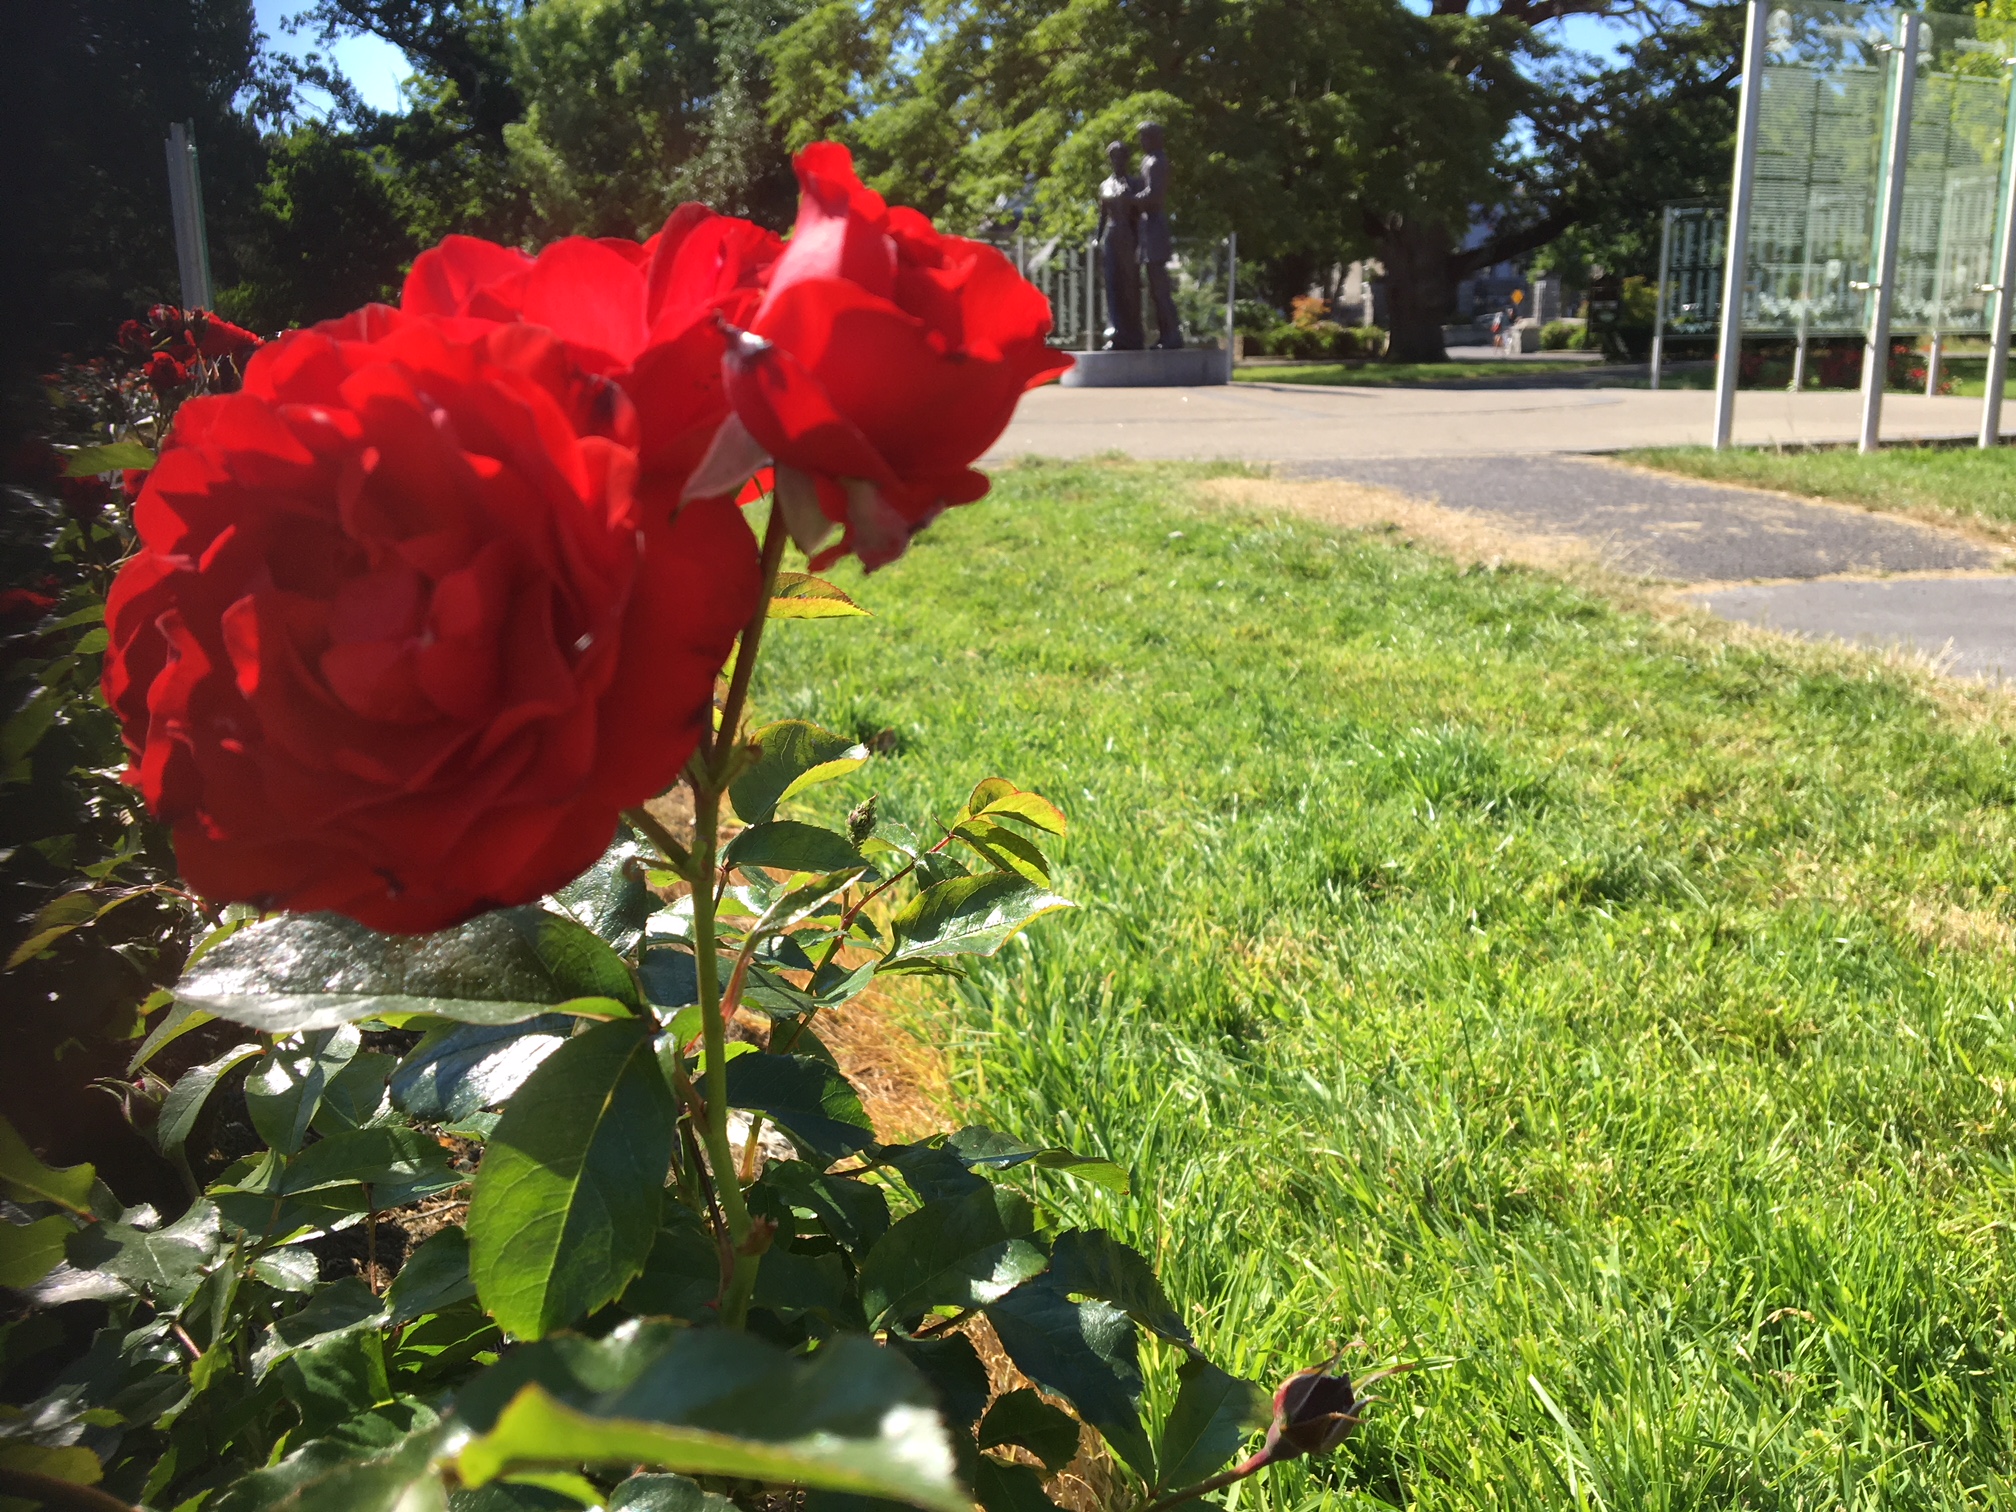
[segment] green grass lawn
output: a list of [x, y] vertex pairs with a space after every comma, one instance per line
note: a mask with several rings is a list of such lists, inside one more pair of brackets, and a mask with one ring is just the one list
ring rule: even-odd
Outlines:
[[1650, 449], [1619, 453], [1620, 460], [1706, 479], [1769, 488], [1891, 510], [1939, 510], [2001, 525], [2016, 525], [2016, 450], [2006, 447], [1985, 451], [1973, 447], [1896, 445], [1865, 456], [1848, 447], [1790, 451], [1735, 449], [1719, 452], [1703, 447]]
[[1140, 1173], [1135, 1197], [1114, 1200], [1047, 1177], [1041, 1191], [1063, 1217], [1109, 1223], [1152, 1253], [1214, 1355], [1270, 1381], [1362, 1335], [1360, 1360], [1417, 1359], [1343, 1455], [1237, 1492], [1237, 1507], [1336, 1507], [1345, 1494], [1423, 1509], [1796, 1509], [2005, 1507], [2016, 1405], [2016, 961], [2010, 951], [2016, 760], [1997, 694], [1946, 690], [1852, 652], [1749, 642], [1628, 612], [1545, 575], [1462, 570], [1392, 539], [1203, 509], [1177, 469], [1031, 464], [1003, 473], [988, 501], [950, 512], [886, 573], [845, 579], [877, 619], [776, 625], [759, 696], [767, 711], [893, 734], [898, 747], [811, 810], [830, 819], [874, 788], [886, 814], [921, 825], [997, 773], [1061, 802], [1073, 822], [1062, 883], [1085, 907], [1042, 923], [947, 997], [941, 1025], [964, 1117], [1114, 1155]]

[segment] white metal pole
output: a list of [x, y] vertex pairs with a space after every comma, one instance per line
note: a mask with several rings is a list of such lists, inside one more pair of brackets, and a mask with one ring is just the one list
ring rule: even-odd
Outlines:
[[1655, 320], [1651, 347], [1648, 389], [1658, 390], [1663, 356], [1663, 342], [1668, 306], [1668, 288], [1670, 264], [1670, 246], [1673, 214], [1671, 205], [1662, 207], [1662, 224], [1657, 293], [1655, 300]]
[[1236, 231], [1228, 234], [1227, 243], [1226, 326], [1226, 371], [1229, 382], [1233, 370], [1235, 353], [1236, 323]]
[[1763, 81], [1762, 70], [1766, 36], [1765, 0], [1749, 0], [1737, 119], [1737, 136], [1724, 277], [1723, 303], [1717, 349], [1716, 396], [1712, 444], [1717, 451], [1728, 447], [1732, 431], [1735, 386], [1739, 371], [1743, 300], [1747, 276], [1747, 237], [1757, 151], [1757, 133]]
[[1991, 348], [1986, 375], [1984, 404], [1978, 440], [1979, 447], [1992, 448], [1999, 444], [2006, 367], [2010, 348], [2012, 284], [2016, 284], [2016, 79], [2012, 77], [2003, 148], [2002, 196], [1991, 275], [1996, 281], [1988, 287]]
[[188, 309], [209, 309], [213, 302], [196, 148], [189, 128], [183, 123], [171, 123], [166, 145], [172, 219], [183, 308]]
[[1882, 400], [1887, 377], [1890, 327], [1900, 234], [1904, 180], [1908, 162], [1910, 128], [1921, 18], [1907, 11], [1898, 18], [1897, 40], [1892, 55], [1893, 70], [1886, 114], [1877, 219], [1879, 243], [1871, 274], [1871, 301], [1862, 379], [1862, 410], [1858, 449], [1862, 454], [1875, 451], [1879, 443]]

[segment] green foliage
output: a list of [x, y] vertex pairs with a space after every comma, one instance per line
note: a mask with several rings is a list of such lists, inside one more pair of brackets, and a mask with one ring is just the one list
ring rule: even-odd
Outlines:
[[[123, 1201], [90, 1165], [58, 1170], [0, 1121], [0, 1277], [52, 1317], [81, 1300], [98, 1309], [83, 1366], [42, 1373], [10, 1436], [50, 1464], [146, 1506], [325, 1509], [582, 1504], [720, 1512], [778, 1487], [942, 1511], [1040, 1512], [1089, 1425], [1133, 1474], [1132, 1493], [1172, 1488], [1155, 1455], [1202, 1482], [1238, 1451], [1260, 1393], [1209, 1366], [1145, 1257], [1105, 1228], [1057, 1220], [1079, 1190], [1124, 1196], [1130, 1173], [1108, 1157], [976, 1126], [908, 1144], [884, 1143], [816, 1027], [885, 976], [968, 972], [1071, 903], [1058, 889], [1065, 814], [1044, 795], [992, 776], [906, 825], [850, 791], [872, 759], [866, 745], [797, 719], [744, 730], [735, 710], [689, 769], [696, 826], [689, 844], [635, 812], [599, 862], [557, 897], [425, 937], [381, 936], [331, 914], [219, 920], [197, 943], [136, 1063], [182, 1066], [136, 1119], [189, 1189], [169, 1210]], [[966, 1329], [984, 1321], [1035, 1388], [995, 1395]], [[839, 591], [797, 580], [780, 600], [845, 605]], [[1146, 1393], [1153, 1372], [1182, 1381], [1173, 1417]], [[728, 798], [747, 825], [722, 846], [712, 824]], [[726, 1039], [736, 1014], [769, 1022], [756, 1043]], [[763, 1160], [772, 1128], [796, 1158]], [[82, 912], [43, 925], [95, 929]]]

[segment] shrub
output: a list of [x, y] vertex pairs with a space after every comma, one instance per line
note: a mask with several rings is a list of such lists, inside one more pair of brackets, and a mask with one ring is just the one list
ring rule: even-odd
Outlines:
[[1328, 301], [1317, 295], [1304, 295], [1291, 300], [1291, 323], [1301, 329], [1312, 329], [1327, 316], [1329, 309]]
[[1283, 322], [1282, 313], [1264, 301], [1248, 297], [1234, 301], [1234, 329], [1241, 333], [1264, 340], [1268, 332]]
[[1557, 320], [1548, 323], [1541, 329], [1541, 345], [1543, 350], [1566, 350], [1572, 348], [1576, 338], [1586, 327], [1580, 321]]

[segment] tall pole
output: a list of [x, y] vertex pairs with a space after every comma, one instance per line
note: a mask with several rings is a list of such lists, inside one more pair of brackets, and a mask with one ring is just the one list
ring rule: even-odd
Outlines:
[[196, 148], [191, 126], [172, 122], [166, 144], [171, 207], [183, 308], [188, 309], [209, 309], [213, 306], [209, 261]]
[[1232, 374], [1234, 363], [1234, 347], [1236, 336], [1236, 264], [1237, 250], [1236, 231], [1229, 234], [1227, 240], [1226, 331], [1226, 367], [1228, 382]]
[[1739, 370], [1743, 301], [1747, 270], [1747, 238], [1755, 172], [1766, 31], [1765, 0], [1749, 0], [1737, 119], [1737, 135], [1720, 328], [1718, 337], [1715, 412], [1711, 444], [1717, 451], [1728, 447], [1732, 430], [1735, 386]]
[[1867, 454], [1878, 447], [1882, 400], [1887, 377], [1890, 326], [1897, 267], [1903, 193], [1907, 163], [1921, 17], [1908, 11], [1899, 16], [1897, 38], [1892, 54], [1893, 69], [1886, 113], [1877, 224], [1880, 240], [1871, 274], [1870, 311], [1862, 379], [1862, 411], [1858, 450]]
[[1986, 376], [1984, 404], [1978, 440], [1981, 448], [1992, 448], [1999, 444], [2006, 369], [2010, 346], [2012, 284], [2016, 284], [2016, 77], [2012, 77], [2004, 135], [2000, 212], [1990, 274], [1996, 281], [1988, 286], [1991, 348]]
[[1652, 339], [1648, 388], [1654, 391], [1658, 390], [1663, 354], [1663, 342], [1668, 306], [1668, 290], [1673, 209], [1671, 205], [1662, 206], [1662, 223], [1658, 283], [1655, 305], [1655, 321]]

